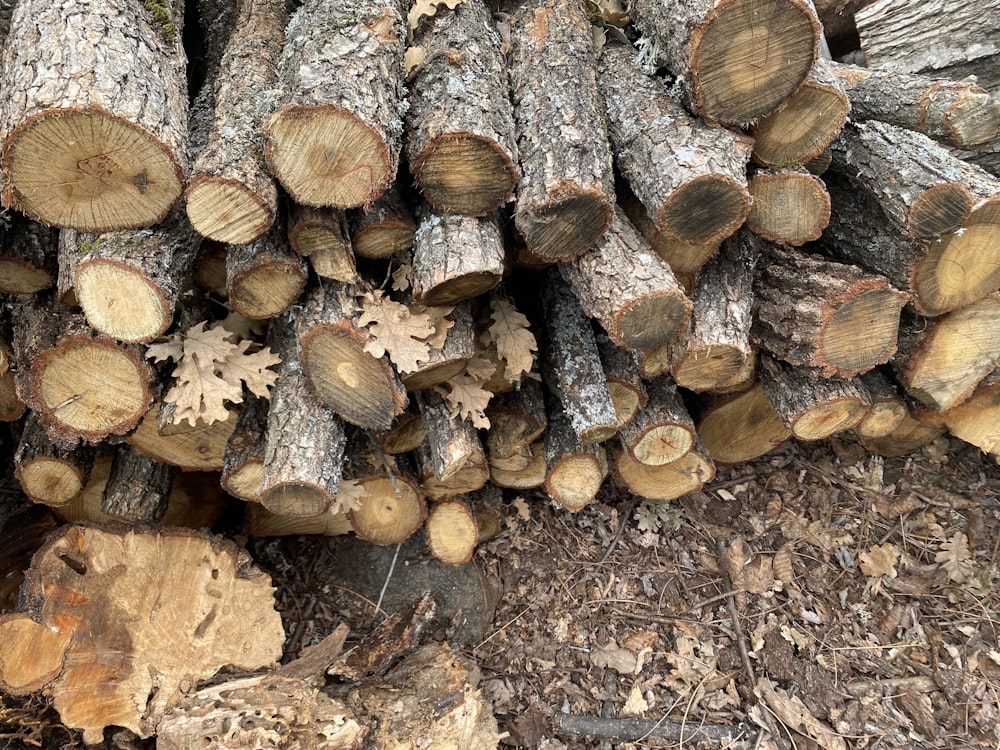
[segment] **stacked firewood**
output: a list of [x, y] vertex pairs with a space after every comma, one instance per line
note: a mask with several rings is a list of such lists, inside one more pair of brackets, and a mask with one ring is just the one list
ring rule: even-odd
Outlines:
[[[670, 500], [700, 488], [720, 465], [748, 461], [784, 444], [854, 430], [875, 453], [909, 451], [948, 431], [999, 454], [993, 425], [1000, 395], [1000, 179], [992, 172], [1000, 123], [997, 5], [965, 25], [972, 6], [900, 0], [814, 4], [808, 0], [633, 0], [626, 11], [612, 0], [517, 0], [496, 8], [478, 0], [418, 0], [406, 10], [393, 0], [197, 0], [201, 48], [185, 50], [182, 0], [21, 0], [6, 23], [0, 124], [5, 220], [0, 257], [0, 418], [17, 423], [16, 472], [28, 497], [76, 517], [163, 521], [179, 471], [215, 471], [225, 492], [250, 503], [256, 532], [353, 532], [377, 544], [399, 543], [422, 526], [435, 556], [460, 564], [497, 523], [502, 488], [537, 489], [571, 511], [591, 503], [609, 476], [643, 499]], [[853, 11], [871, 67], [833, 62], [822, 28], [850, 28]], [[942, 19], [956, 20], [964, 65], [936, 72]]]

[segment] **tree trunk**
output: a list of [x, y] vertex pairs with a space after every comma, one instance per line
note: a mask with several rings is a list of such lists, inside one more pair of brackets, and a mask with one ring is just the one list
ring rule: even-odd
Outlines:
[[735, 0], [728, 2], [710, 0], [680, 1], [636, 0], [631, 7], [632, 19], [643, 34], [654, 41], [668, 68], [683, 81], [692, 110], [711, 121], [732, 124], [743, 124], [759, 118], [776, 109], [798, 89], [809, 72], [817, 55], [820, 26], [810, 3], [805, 0]]
[[698, 433], [715, 462], [728, 465], [745, 463], [776, 450], [791, 437], [791, 433], [769, 401], [762, 385], [758, 382], [745, 391], [719, 399], [710, 405], [701, 416], [697, 425]]
[[94, 458], [94, 449], [84, 446], [63, 448], [50, 441], [42, 424], [34, 413], [29, 414], [23, 425], [21, 437], [14, 456], [15, 474], [26, 496], [34, 502], [52, 506], [66, 505], [83, 491], [90, 473]]
[[415, 236], [412, 263], [413, 296], [418, 303], [430, 306], [445, 306], [483, 294], [499, 284], [505, 272], [505, 249], [497, 214], [479, 218], [444, 214], [433, 210], [426, 210]]
[[291, 248], [300, 255], [308, 257], [310, 264], [318, 276], [349, 283], [357, 279], [354, 253], [344, 212], [338, 209], [308, 207], [295, 204], [292, 208], [289, 222], [288, 239]]
[[397, 185], [392, 185], [368, 209], [349, 211], [350, 232], [354, 250], [358, 257], [377, 259], [389, 257], [412, 246], [417, 227], [412, 215], [401, 195]]
[[551, 396], [546, 400], [548, 418], [544, 438], [544, 457], [547, 468], [544, 484], [544, 488], [549, 497], [559, 506], [572, 512], [579, 511], [594, 500], [608, 474], [608, 464], [604, 447], [598, 444], [582, 442], [578, 437], [570, 416], [556, 397]]
[[240, 406], [234, 429], [227, 442], [225, 448], [220, 483], [224, 490], [235, 497], [248, 502], [260, 502], [261, 477], [266, 448], [266, 435], [269, 405], [269, 400], [245, 393], [244, 403]]
[[548, 262], [573, 258], [590, 248], [611, 224], [614, 199], [612, 161], [604, 124], [604, 109], [596, 87], [596, 63], [589, 24], [578, 0], [523, 0], [511, 19], [511, 84], [523, 176], [518, 187], [514, 220], [531, 253]]
[[484, 217], [509, 200], [520, 177], [514, 132], [513, 112], [509, 97], [508, 75], [500, 39], [485, 3], [464, 1], [451, 10], [439, 6], [432, 16], [417, 22], [411, 46], [423, 55], [409, 86], [409, 108], [406, 120], [408, 133], [407, 154], [411, 173], [424, 199], [437, 210], [445, 213]]
[[308, 278], [308, 271], [302, 258], [293, 253], [288, 246], [282, 222], [276, 222], [264, 236], [249, 245], [231, 245], [227, 246], [226, 268], [228, 299], [233, 310], [251, 319], [268, 319], [278, 317], [300, 298]]
[[[7, 93], [2, 111], [4, 195], [3, 203], [47, 224], [96, 232], [150, 226], [162, 220], [181, 194], [188, 169], [186, 58], [182, 45], [183, 1], [171, 0], [151, 6], [135, 0], [21, 0], [14, 11], [3, 61]], [[38, 65], [40, 52], [49, 63]]]
[[134, 523], [154, 523], [161, 520], [166, 512], [173, 479], [174, 467], [159, 462], [124, 443], [116, 449], [108, 480], [103, 493], [101, 505], [103, 512], [115, 518]]
[[801, 167], [774, 171], [765, 169], [758, 169], [748, 184], [753, 203], [747, 221], [747, 228], [764, 238], [782, 245], [799, 246], [819, 238], [829, 221], [831, 210], [831, 199], [822, 180]]
[[406, 33], [398, 5], [394, 0], [308, 0], [294, 13], [285, 31], [286, 41], [279, 72], [279, 106], [265, 126], [265, 157], [270, 170], [296, 202], [306, 205], [346, 208], [371, 205], [395, 180], [401, 144], [403, 88], [402, 61]]
[[647, 383], [648, 403], [638, 411], [634, 419], [623, 427], [620, 432], [621, 442], [631, 458], [643, 464], [657, 466], [677, 461], [690, 451], [697, 438], [695, 426], [684, 405], [676, 385], [669, 376], [662, 376]]
[[57, 274], [56, 254], [55, 250], [58, 239], [58, 231], [30, 220], [18, 213], [10, 212], [6, 214], [6, 224], [0, 221], [0, 294], [33, 294], [55, 286]]
[[900, 395], [896, 387], [880, 369], [874, 369], [860, 375], [859, 379], [869, 394], [871, 405], [869, 412], [854, 428], [859, 437], [865, 440], [882, 437], [892, 433], [909, 413], [905, 400]]
[[464, 564], [470, 561], [478, 540], [478, 526], [466, 500], [453, 499], [435, 504], [425, 522], [424, 527], [428, 548], [434, 557], [444, 563], [456, 566]]
[[640, 463], [631, 457], [626, 450], [620, 449], [615, 452], [612, 464], [613, 475], [632, 492], [644, 499], [666, 501], [676, 499], [699, 490], [715, 476], [715, 465], [707, 450], [699, 439], [684, 456], [670, 463], [659, 465], [652, 465]]

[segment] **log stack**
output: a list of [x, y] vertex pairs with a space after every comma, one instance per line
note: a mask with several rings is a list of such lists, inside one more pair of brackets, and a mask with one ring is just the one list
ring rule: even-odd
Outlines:
[[[355, 533], [375, 544], [396, 544], [423, 526], [433, 553], [454, 565], [469, 560], [476, 542], [496, 531], [496, 487], [541, 495], [574, 512], [614, 482], [644, 499], [670, 500], [700, 488], [720, 466], [750, 460], [786, 444], [853, 430], [875, 452], [909, 451], [947, 430], [1000, 457], [993, 429], [1000, 368], [1000, 177], [987, 170], [1000, 128], [996, 50], [941, 70], [921, 19], [935, 2], [817, 3], [798, 0], [633, 0], [630, 19], [585, 9], [579, 0], [511, 0], [498, 9], [473, 0], [400, 6], [395, 0], [220, 0], [198, 4], [204, 49], [185, 63], [182, 3], [21, 1], [10, 20], [0, 105], [4, 213], [0, 248], [0, 418], [12, 424], [18, 478], [32, 500], [67, 510], [81, 497], [98, 498], [99, 517], [152, 523], [163, 517], [182, 471], [216, 472], [223, 489], [250, 505], [250, 528], [260, 533]], [[870, 68], [823, 59], [823, 32], [854, 12]], [[591, 25], [612, 26], [635, 43], [595, 45]], [[954, 36], [975, 43], [982, 27], [967, 22]], [[202, 91], [188, 110], [186, 81], [203, 79]], [[962, 19], [950, 5], [934, 17]]]

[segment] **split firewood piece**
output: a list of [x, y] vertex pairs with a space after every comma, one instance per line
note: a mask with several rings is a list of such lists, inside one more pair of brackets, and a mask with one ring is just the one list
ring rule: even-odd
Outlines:
[[628, 47], [609, 45], [603, 49], [598, 78], [604, 97], [608, 119], [608, 131], [619, 170], [644, 205], [660, 231], [668, 238], [701, 245], [717, 243], [734, 232], [745, 220], [750, 209], [746, 172], [753, 142], [747, 137], [692, 117], [672, 98], [662, 80], [644, 73], [637, 67], [635, 53]]
[[161, 520], [166, 512], [174, 475], [174, 467], [159, 462], [124, 443], [116, 448], [101, 502], [101, 510], [113, 518], [136, 523], [153, 523]]
[[279, 106], [265, 126], [265, 156], [268, 166], [294, 200], [305, 205], [346, 208], [371, 205], [395, 179], [401, 146], [403, 98], [403, 50], [406, 32], [399, 6], [394, 0], [307, 0], [296, 10], [285, 30], [286, 40], [279, 71]]
[[717, 398], [706, 408], [697, 425], [698, 433], [714, 461], [719, 464], [732, 465], [744, 463], [776, 450], [791, 437], [791, 433], [769, 401], [762, 385], [758, 382], [742, 392]]
[[343, 426], [334, 409], [318, 401], [311, 390], [299, 359], [295, 323], [288, 314], [272, 322], [268, 335], [269, 346], [280, 359], [279, 372], [268, 411], [266, 450], [261, 473], [260, 502], [271, 511], [284, 515], [314, 515], [339, 508], [338, 495], [346, 439]]
[[479, 2], [460, 2], [439, 6], [432, 15], [415, 21], [411, 51], [421, 56], [409, 82], [409, 109], [406, 116], [408, 163], [415, 182], [427, 203], [445, 213], [478, 216], [489, 214], [509, 200], [520, 177], [514, 132], [513, 111], [508, 93], [508, 75], [500, 39], [486, 4]]
[[[524, 452], [543, 434], [547, 424], [542, 388], [539, 380], [525, 379], [519, 388], [492, 398], [485, 412], [491, 424], [486, 434], [486, 443], [491, 469], [500, 462], [524, 456]], [[525, 460], [519, 462], [522, 468], [531, 460], [525, 455]]]
[[411, 402], [407, 410], [395, 418], [389, 429], [375, 434], [383, 451], [390, 455], [397, 455], [416, 450], [426, 439], [422, 418], [415, 404]]
[[378, 357], [365, 351], [373, 337], [357, 324], [359, 312], [355, 298], [358, 290], [353, 286], [329, 280], [307, 290], [296, 322], [303, 370], [320, 401], [328, 405], [347, 422], [370, 429], [388, 429], [394, 417], [402, 412], [407, 402], [406, 393], [386, 354]]
[[288, 240], [292, 249], [300, 255], [307, 256], [312, 267], [319, 276], [345, 282], [353, 282], [357, 277], [354, 253], [344, 212], [339, 209], [308, 207], [296, 204], [291, 209], [288, 232]]
[[478, 525], [466, 499], [457, 498], [437, 503], [432, 508], [424, 524], [424, 531], [429, 550], [436, 559], [447, 564], [457, 566], [470, 562], [478, 540]]
[[163, 406], [162, 401], [156, 401], [127, 440], [129, 444], [160, 462], [177, 467], [184, 471], [217, 471], [223, 469], [225, 447], [234, 430], [238, 416], [231, 411], [227, 419], [206, 425], [199, 421], [196, 426], [191, 426], [186, 420], [177, 425], [171, 424], [169, 429], [161, 432], [159, 428], [159, 419]]
[[549, 423], [544, 434], [544, 457], [547, 470], [543, 486], [549, 497], [559, 506], [572, 512], [581, 510], [595, 499], [608, 474], [608, 463], [604, 447], [598, 444], [581, 442], [574, 429], [570, 417], [556, 396], [552, 395], [545, 400]]
[[422, 526], [427, 516], [426, 502], [411, 461], [401, 455], [388, 460], [371, 451], [366, 435], [359, 433], [347, 445], [341, 490], [354, 495], [353, 506], [348, 512], [350, 527], [359, 538], [380, 546], [387, 546], [402, 543]]
[[749, 183], [749, 189], [753, 202], [747, 221], [747, 228], [764, 238], [782, 245], [798, 246], [819, 238], [829, 221], [831, 210], [830, 196], [822, 180], [802, 167], [778, 170], [758, 169]]
[[[453, 472], [447, 480], [438, 479], [434, 471], [434, 465], [428, 441], [419, 446], [415, 454], [420, 484], [427, 499], [436, 502], [444, 501], [457, 496], [472, 493], [482, 488], [489, 479], [489, 471], [485, 452], [480, 443], [479, 447], [464, 464]], [[475, 439], [479, 441], [478, 434]]]
[[186, 209], [192, 225], [202, 235], [225, 244], [247, 244], [259, 238], [269, 229], [277, 214], [278, 194], [273, 178], [266, 172], [263, 155], [263, 121], [274, 111], [278, 66], [284, 44], [284, 32], [292, 6], [288, 0], [247, 0], [239, 3], [239, 14], [226, 44], [213, 85], [213, 120], [205, 145], [196, 158], [186, 192]]
[[763, 166], [778, 168], [805, 163], [822, 154], [844, 126], [850, 111], [850, 104], [841, 81], [824, 59], [818, 58], [802, 87], [789, 98], [785, 106], [760, 119], [751, 130], [754, 140], [753, 159]]
[[851, 377], [886, 362], [895, 352], [900, 312], [909, 296], [893, 288], [885, 277], [867, 273], [854, 266], [837, 263], [798, 251], [762, 242], [762, 254], [755, 277], [755, 316], [751, 331], [755, 343], [792, 365], [813, 368], [823, 376]]
[[[61, 3], [33, 0], [17, 3], [3, 60], [7, 95], [2, 109], [4, 204], [47, 224], [95, 232], [150, 226], [162, 220], [181, 195], [188, 168], [188, 121], [186, 59], [182, 44], [183, 2], [172, 0], [151, 6], [135, 0], [90, 0], [74, 4], [71, 14]], [[38, 53], [42, 49], [51, 64], [38, 65]]]
[[596, 86], [596, 65], [591, 29], [581, 4], [573, 0], [522, 0], [511, 19], [510, 78], [523, 176], [518, 186], [514, 221], [531, 254], [547, 262], [573, 258], [590, 248], [611, 224], [614, 200], [612, 157], [604, 124], [606, 114]]
[[394, 184], [388, 188], [371, 206], [365, 209], [355, 209], [348, 213], [351, 237], [354, 251], [358, 257], [374, 259], [387, 258], [412, 246], [417, 227], [412, 215], [401, 195], [398, 186]]
[[108, 338], [95, 335], [81, 314], [58, 308], [51, 299], [29, 299], [14, 308], [11, 321], [14, 332], [14, 348], [18, 369], [18, 392], [25, 404], [39, 414], [53, 441], [69, 446], [79, 441], [98, 442], [112, 435], [125, 435], [137, 425], [152, 403], [151, 387], [153, 373], [136, 347], [121, 345]]
[[[929, 239], [966, 227], [962, 240], [988, 245], [1000, 243], [1000, 227], [993, 223], [972, 227], [976, 222], [970, 213], [990, 199], [1000, 203], [1000, 180], [981, 169], [954, 156], [944, 147], [922, 134], [877, 121], [853, 123], [844, 128], [832, 146], [833, 168], [847, 179], [855, 189], [865, 191], [897, 226], [910, 237]], [[975, 238], [963, 238], [970, 232]]]
[[1000, 101], [995, 100], [987, 90], [969, 80], [960, 81], [881, 69], [875, 69], [834, 63], [832, 67], [843, 83], [851, 104], [853, 118], [861, 120], [876, 120], [922, 133], [945, 145], [970, 150], [986, 144], [1000, 135]]
[[227, 296], [232, 309], [250, 319], [266, 319], [278, 317], [301, 297], [308, 278], [308, 271], [304, 260], [292, 251], [287, 242], [282, 221], [276, 221], [264, 236], [248, 245], [228, 245], [226, 258]]
[[690, 104], [694, 111], [710, 121], [732, 124], [746, 123], [761, 117], [777, 108], [797, 90], [810, 71], [817, 56], [820, 25], [809, 0], [738, 0], [727, 2], [720, 0], [703, 0], [696, 2], [638, 0], [631, 5], [631, 17], [644, 36], [649, 37], [670, 71], [684, 81]]
[[658, 466], [678, 460], [691, 449], [697, 437], [694, 423], [681, 399], [676, 383], [666, 374], [647, 383], [648, 402], [638, 411], [634, 419], [621, 428], [620, 437], [623, 446], [632, 458], [644, 464]]
[[890, 434], [880, 437], [869, 439], [863, 441], [865, 449], [872, 453], [887, 457], [896, 457], [906, 455], [914, 452], [933, 442], [946, 431], [944, 426], [933, 424], [926, 424], [916, 418], [912, 414], [908, 414]]
[[172, 322], [181, 291], [189, 286], [200, 244], [182, 208], [176, 206], [163, 222], [150, 230], [122, 230], [100, 234], [81, 233], [68, 228], [60, 233], [59, 248], [61, 270], [71, 271], [76, 299], [91, 326], [96, 330], [115, 339], [130, 343], [145, 343], [164, 333]]
[[412, 266], [413, 297], [418, 303], [433, 306], [451, 305], [487, 292], [499, 284], [505, 272], [505, 251], [502, 233], [496, 213], [480, 218], [445, 214], [429, 208], [424, 213], [414, 239]]
[[527, 464], [518, 469], [506, 468], [496, 465], [491, 459], [490, 466], [490, 480], [495, 486], [521, 490], [542, 487], [548, 475], [548, 466], [545, 458], [544, 445], [543, 441], [537, 441], [526, 449]]
[[51, 288], [56, 284], [57, 270], [55, 250], [59, 231], [31, 220], [17, 212], [9, 211], [0, 223], [0, 293], [13, 294], [32, 294]]
[[[82, 730], [86, 744], [101, 743], [105, 727], [113, 725], [127, 728], [141, 737], [153, 736], [166, 710], [180, 699], [183, 688], [209, 678], [228, 664], [238, 670], [256, 670], [273, 665], [281, 655], [284, 634], [269, 577], [247, 564], [246, 553], [226, 539], [188, 530], [156, 533], [116, 532], [96, 527], [65, 526], [35, 555], [24, 585], [25, 611], [0, 617], [0, 689], [22, 695], [45, 686], [64, 725]], [[94, 689], [97, 674], [102, 688]]]
[[328, 512], [312, 516], [289, 516], [272, 513], [258, 503], [251, 503], [247, 509], [248, 517], [247, 532], [250, 536], [259, 537], [311, 535], [337, 536], [352, 533], [352, 527], [346, 513], [342, 511], [334, 513]]
[[437, 326], [446, 327], [443, 344], [439, 347], [433, 346], [429, 348], [427, 361], [418, 361], [416, 370], [401, 375], [402, 385], [410, 392], [428, 389], [441, 384], [464, 372], [469, 361], [476, 357], [475, 327], [471, 307], [468, 301], [458, 302], [453, 308], [441, 308], [442, 311], [450, 309], [447, 314], [437, 317]]
[[61, 506], [67, 504], [82, 492], [87, 482], [94, 459], [94, 450], [86, 446], [63, 448], [51, 442], [36, 414], [29, 413], [23, 424], [21, 437], [14, 455], [15, 474], [25, 495], [34, 502], [52, 506]]
[[436, 390], [420, 393], [417, 400], [420, 409], [427, 438], [430, 458], [430, 466], [436, 478], [445, 482], [450, 479], [471, 460], [483, 454], [483, 447], [476, 430], [470, 421], [459, 416], [453, 416], [449, 406]]
[[639, 373], [638, 356], [635, 351], [615, 345], [605, 334], [597, 334], [596, 340], [608, 390], [615, 410], [619, 430], [634, 418], [637, 411], [644, 406], [647, 400], [646, 387]]
[[753, 302], [753, 278], [759, 255], [758, 243], [747, 232], [740, 232], [725, 241], [719, 254], [702, 268], [692, 294], [692, 313], [689, 323], [671, 346], [670, 370], [678, 385], [696, 392], [714, 389], [734, 381], [753, 358], [753, 349], [750, 339]]
[[946, 427], [951, 434], [971, 444], [992, 455], [995, 460], [1000, 454], [1000, 435], [997, 431], [996, 426], [1000, 417], [1000, 372], [995, 370], [982, 380], [972, 395], [961, 404], [937, 416], [941, 424]]
[[620, 345], [632, 348], [650, 348], [665, 343], [674, 337], [690, 315], [691, 304], [667, 263], [656, 255], [618, 208], [607, 232], [586, 252], [560, 265], [560, 271], [588, 315], [600, 321], [611, 340]]
[[870, 396], [871, 404], [869, 412], [854, 428], [859, 437], [867, 440], [891, 434], [900, 424], [909, 412], [906, 402], [899, 393], [896, 387], [881, 369], [876, 368], [860, 375], [859, 378]]
[[960, 404], [970, 396], [978, 384], [1000, 364], [1000, 296], [995, 293], [970, 305], [929, 321], [912, 320], [901, 326], [898, 355], [892, 361], [900, 383], [907, 392], [922, 403], [945, 412]]
[[577, 299], [555, 269], [549, 269], [546, 275], [543, 296], [544, 314], [548, 338], [544, 351], [546, 378], [557, 393], [567, 413], [574, 431], [580, 442], [589, 444], [603, 441], [617, 432], [617, 415], [609, 392], [590, 320]]
[[866, 416], [870, 407], [870, 397], [859, 380], [851, 379], [818, 377], [800, 368], [794, 368], [766, 356], [762, 356], [759, 377], [768, 399], [794, 438], [806, 441], [819, 440], [854, 427]]
[[224, 490], [235, 497], [248, 502], [260, 502], [261, 479], [266, 449], [266, 434], [269, 405], [269, 400], [246, 393], [243, 403], [239, 409], [234, 428], [227, 441], [224, 452], [220, 483]]
[[613, 476], [632, 492], [640, 497], [651, 500], [669, 501], [697, 491], [714, 478], [716, 470], [713, 460], [701, 441], [697, 441], [684, 456], [670, 463], [659, 465], [642, 464], [631, 457], [626, 450], [620, 448], [615, 451], [612, 463]]

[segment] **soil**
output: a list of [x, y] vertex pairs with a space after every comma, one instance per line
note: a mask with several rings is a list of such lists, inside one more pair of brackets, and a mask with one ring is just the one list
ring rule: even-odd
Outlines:
[[[511, 748], [783, 748], [951, 748], [1000, 746], [1000, 597], [997, 586], [1000, 558], [1000, 466], [961, 441], [945, 437], [909, 456], [887, 459], [867, 453], [852, 437], [789, 446], [754, 463], [725, 469], [704, 490], [672, 503], [645, 503], [608, 481], [598, 502], [575, 514], [556, 509], [539, 494], [511, 495], [501, 533], [479, 546], [473, 562], [455, 569], [431, 559], [419, 535], [400, 548], [379, 549], [347, 537], [296, 537], [244, 540], [259, 564], [272, 575], [287, 634], [286, 661], [346, 621], [354, 642], [396, 608], [431, 589], [438, 601], [438, 620], [424, 637], [446, 640], [479, 666], [483, 689]], [[78, 747], [78, 738], [36, 699], [2, 699], [0, 747]], [[37, 512], [22, 537], [43, 536], [50, 524]], [[109, 732], [108, 747], [139, 747], [143, 744]]]

